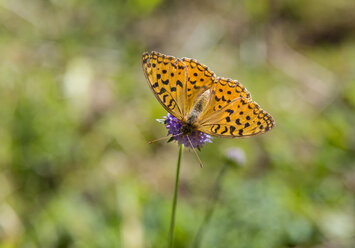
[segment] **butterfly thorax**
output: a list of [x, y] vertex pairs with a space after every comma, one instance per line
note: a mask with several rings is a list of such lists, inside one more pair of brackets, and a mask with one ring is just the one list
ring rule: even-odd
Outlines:
[[210, 90], [206, 90], [205, 92], [198, 97], [190, 112], [184, 119], [182, 122], [183, 123], [183, 127], [181, 129], [182, 134], [185, 135], [189, 134], [193, 131], [198, 129], [198, 122], [200, 114], [201, 114], [206, 107], [208, 102], [208, 99], [210, 95]]
[[197, 124], [198, 117], [200, 113], [200, 112], [193, 109], [188, 116], [183, 119], [182, 122], [183, 125], [181, 129], [181, 133], [184, 135], [187, 135], [191, 133], [195, 130], [197, 130], [198, 125]]

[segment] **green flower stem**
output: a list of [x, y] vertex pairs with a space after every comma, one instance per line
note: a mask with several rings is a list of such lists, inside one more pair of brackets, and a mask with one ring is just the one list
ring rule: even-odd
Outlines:
[[180, 145], [179, 150], [179, 151], [176, 174], [175, 185], [174, 195], [172, 209], [170, 226], [169, 237], [169, 248], [173, 248], [174, 235], [175, 223], [176, 208], [178, 195], [179, 180], [180, 172], [180, 168], [182, 153], [182, 145]]
[[193, 247], [196, 248], [200, 247], [202, 238], [205, 232], [206, 227], [207, 228], [214, 211], [218, 201], [221, 188], [223, 179], [226, 172], [230, 164], [226, 163], [225, 163], [223, 167], [220, 170], [215, 182], [213, 195], [212, 196], [210, 204], [207, 206], [209, 206], [202, 222], [195, 237]]

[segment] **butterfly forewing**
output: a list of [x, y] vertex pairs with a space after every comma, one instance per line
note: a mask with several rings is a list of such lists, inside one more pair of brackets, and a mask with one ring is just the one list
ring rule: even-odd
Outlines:
[[[183, 117], [183, 97], [183, 82], [179, 80], [185, 80], [186, 76], [186, 66], [180, 61], [171, 56], [168, 56], [155, 52], [150, 53], [152, 54], [144, 53], [142, 58], [143, 62], [143, 69], [147, 79], [149, 85], [153, 91], [156, 97], [166, 110], [181, 120]], [[179, 72], [181, 76], [178, 78]]]

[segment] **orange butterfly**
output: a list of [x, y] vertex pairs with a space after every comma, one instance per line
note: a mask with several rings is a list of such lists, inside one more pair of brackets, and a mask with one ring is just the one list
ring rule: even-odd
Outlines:
[[182, 135], [188, 135], [196, 130], [214, 136], [238, 138], [258, 135], [267, 132], [275, 126], [275, 122], [271, 115], [261, 109], [259, 105], [251, 99], [250, 94], [245, 87], [238, 82], [234, 80], [216, 76], [209, 68], [193, 59], [185, 58], [181, 59], [155, 52], [147, 53], [147, 52], [142, 55], [143, 69], [149, 85], [158, 100], [168, 112], [181, 121], [182, 125], [181, 131]]

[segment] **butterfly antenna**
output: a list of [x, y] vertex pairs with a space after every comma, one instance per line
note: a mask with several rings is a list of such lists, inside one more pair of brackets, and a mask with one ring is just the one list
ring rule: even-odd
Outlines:
[[204, 167], [202, 162], [200, 158], [193, 145], [188, 135], [186, 135], [187, 138], [196, 156], [200, 164], [200, 167], [203, 168]]
[[165, 139], [174, 137], [183, 134], [181, 133], [177, 134], [174, 134], [176, 135], [162, 137], [148, 142], [150, 144], [151, 144], [158, 141], [165, 140]]
[[154, 143], [155, 142], [163, 140], [168, 138], [171, 136], [164, 136], [166, 137], [162, 137], [148, 142], [150, 144]]

